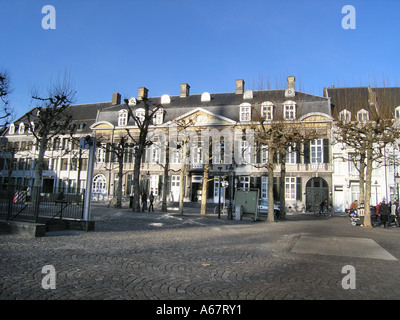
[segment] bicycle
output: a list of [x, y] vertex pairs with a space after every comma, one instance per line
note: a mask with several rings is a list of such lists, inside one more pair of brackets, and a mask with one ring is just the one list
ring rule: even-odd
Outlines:
[[314, 211], [314, 216], [321, 217], [331, 217], [333, 216], [332, 207], [324, 207], [321, 213], [320, 208], [321, 207], [317, 206], [316, 207]]

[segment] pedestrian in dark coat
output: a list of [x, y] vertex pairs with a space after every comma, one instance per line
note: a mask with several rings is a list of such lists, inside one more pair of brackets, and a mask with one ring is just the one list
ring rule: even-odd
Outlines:
[[381, 218], [381, 222], [379, 223], [384, 225], [384, 228], [388, 227], [387, 226], [389, 212], [389, 208], [388, 206], [385, 202], [385, 200], [383, 200], [379, 208], [379, 215]]

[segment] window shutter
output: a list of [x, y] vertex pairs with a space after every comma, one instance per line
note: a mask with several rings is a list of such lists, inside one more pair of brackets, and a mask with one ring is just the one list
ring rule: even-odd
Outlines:
[[296, 145], [295, 149], [296, 153], [296, 164], [301, 164], [301, 155], [300, 144], [299, 143], [297, 144]]
[[310, 141], [308, 141], [304, 143], [304, 164], [310, 164]]
[[297, 177], [296, 180], [296, 200], [297, 200], [301, 201], [302, 199], [302, 181], [301, 177]]
[[324, 159], [323, 159], [325, 164], [329, 163], [329, 139], [323, 139], [324, 155]]
[[106, 151], [105, 162], [110, 162], [110, 143], [107, 143], [106, 146]]

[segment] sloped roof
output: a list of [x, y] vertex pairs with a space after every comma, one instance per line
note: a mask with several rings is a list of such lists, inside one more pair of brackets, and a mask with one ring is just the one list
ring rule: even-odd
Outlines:
[[[316, 96], [300, 92], [296, 92], [295, 97], [285, 97], [285, 90], [270, 90], [266, 91], [253, 91], [253, 99], [244, 99], [242, 94], [230, 93], [210, 93], [211, 101], [201, 101], [201, 94], [190, 95], [186, 97], [174, 96], [170, 96], [170, 103], [166, 104], [161, 104], [161, 97], [150, 97], [148, 100], [150, 107], [159, 105], [164, 109], [165, 113], [164, 122], [168, 122], [193, 110], [200, 107], [214, 114], [219, 115], [237, 122], [239, 121], [240, 105], [243, 103], [249, 103], [253, 106], [260, 106], [262, 102], [271, 101], [275, 106], [275, 112], [282, 112], [282, 104], [286, 101], [290, 100], [295, 102], [298, 107], [298, 117], [314, 112], [321, 112], [330, 115], [330, 111], [328, 99], [324, 97]], [[117, 126], [118, 118], [118, 111], [128, 108], [126, 104], [121, 104], [101, 109], [99, 113], [97, 121], [106, 121]], [[132, 111], [144, 107], [144, 102], [138, 100], [136, 106], [131, 108]], [[253, 112], [253, 121], [260, 113]], [[128, 125], [134, 125], [133, 121], [131, 118]]]

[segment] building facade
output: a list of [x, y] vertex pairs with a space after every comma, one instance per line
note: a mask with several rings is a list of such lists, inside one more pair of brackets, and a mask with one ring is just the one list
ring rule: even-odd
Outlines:
[[[185, 201], [199, 202], [203, 198], [202, 190], [204, 170], [209, 165], [207, 184], [207, 202], [230, 201], [236, 189], [258, 189], [260, 198], [268, 199], [268, 184], [273, 183], [274, 200], [279, 200], [279, 193], [284, 192], [287, 210], [305, 211], [312, 210], [325, 199], [335, 202], [335, 187], [339, 178], [334, 176], [334, 161], [332, 145], [332, 99], [331, 95], [317, 96], [295, 90], [295, 78], [289, 76], [286, 89], [276, 90], [250, 90], [245, 88], [245, 82], [240, 79], [235, 82], [234, 90], [229, 93], [214, 93], [190, 94], [190, 85], [181, 83], [179, 95], [164, 95], [160, 97], [151, 97], [145, 87], [139, 88], [137, 96], [121, 101], [120, 93], [114, 93], [111, 102], [69, 106], [69, 110], [73, 117], [72, 124], [74, 131], [72, 137], [68, 135], [54, 137], [46, 152], [43, 176], [43, 192], [56, 192], [60, 187], [70, 191], [90, 186], [86, 183], [87, 151], [79, 149], [79, 138], [89, 135], [96, 137], [98, 144], [92, 186], [94, 200], [108, 199], [115, 195], [119, 180], [118, 173], [120, 163], [112, 149], [123, 138], [127, 140], [124, 150], [123, 161], [122, 192], [126, 197], [134, 192], [132, 183], [135, 152], [135, 139], [139, 129], [132, 115], [139, 119], [145, 116], [145, 104], [157, 109], [150, 124], [148, 138], [151, 142], [142, 158], [140, 191], [152, 192], [159, 200], [165, 191], [169, 201], [174, 202], [183, 197]], [[268, 181], [266, 165], [268, 160], [266, 148], [257, 142], [255, 135], [261, 119], [267, 124], [277, 119], [290, 122], [294, 121], [317, 127], [321, 134], [319, 138], [288, 148], [286, 156], [286, 173], [284, 181], [280, 181], [281, 168], [279, 156], [274, 161], [274, 181]], [[11, 172], [3, 156], [1, 181], [3, 185], [8, 182], [15, 185], [30, 186], [34, 178], [33, 169], [37, 152], [34, 140], [28, 129], [27, 118], [23, 116], [12, 124], [4, 135], [6, 144], [15, 146]], [[168, 175], [164, 176], [164, 170], [167, 165]]]

